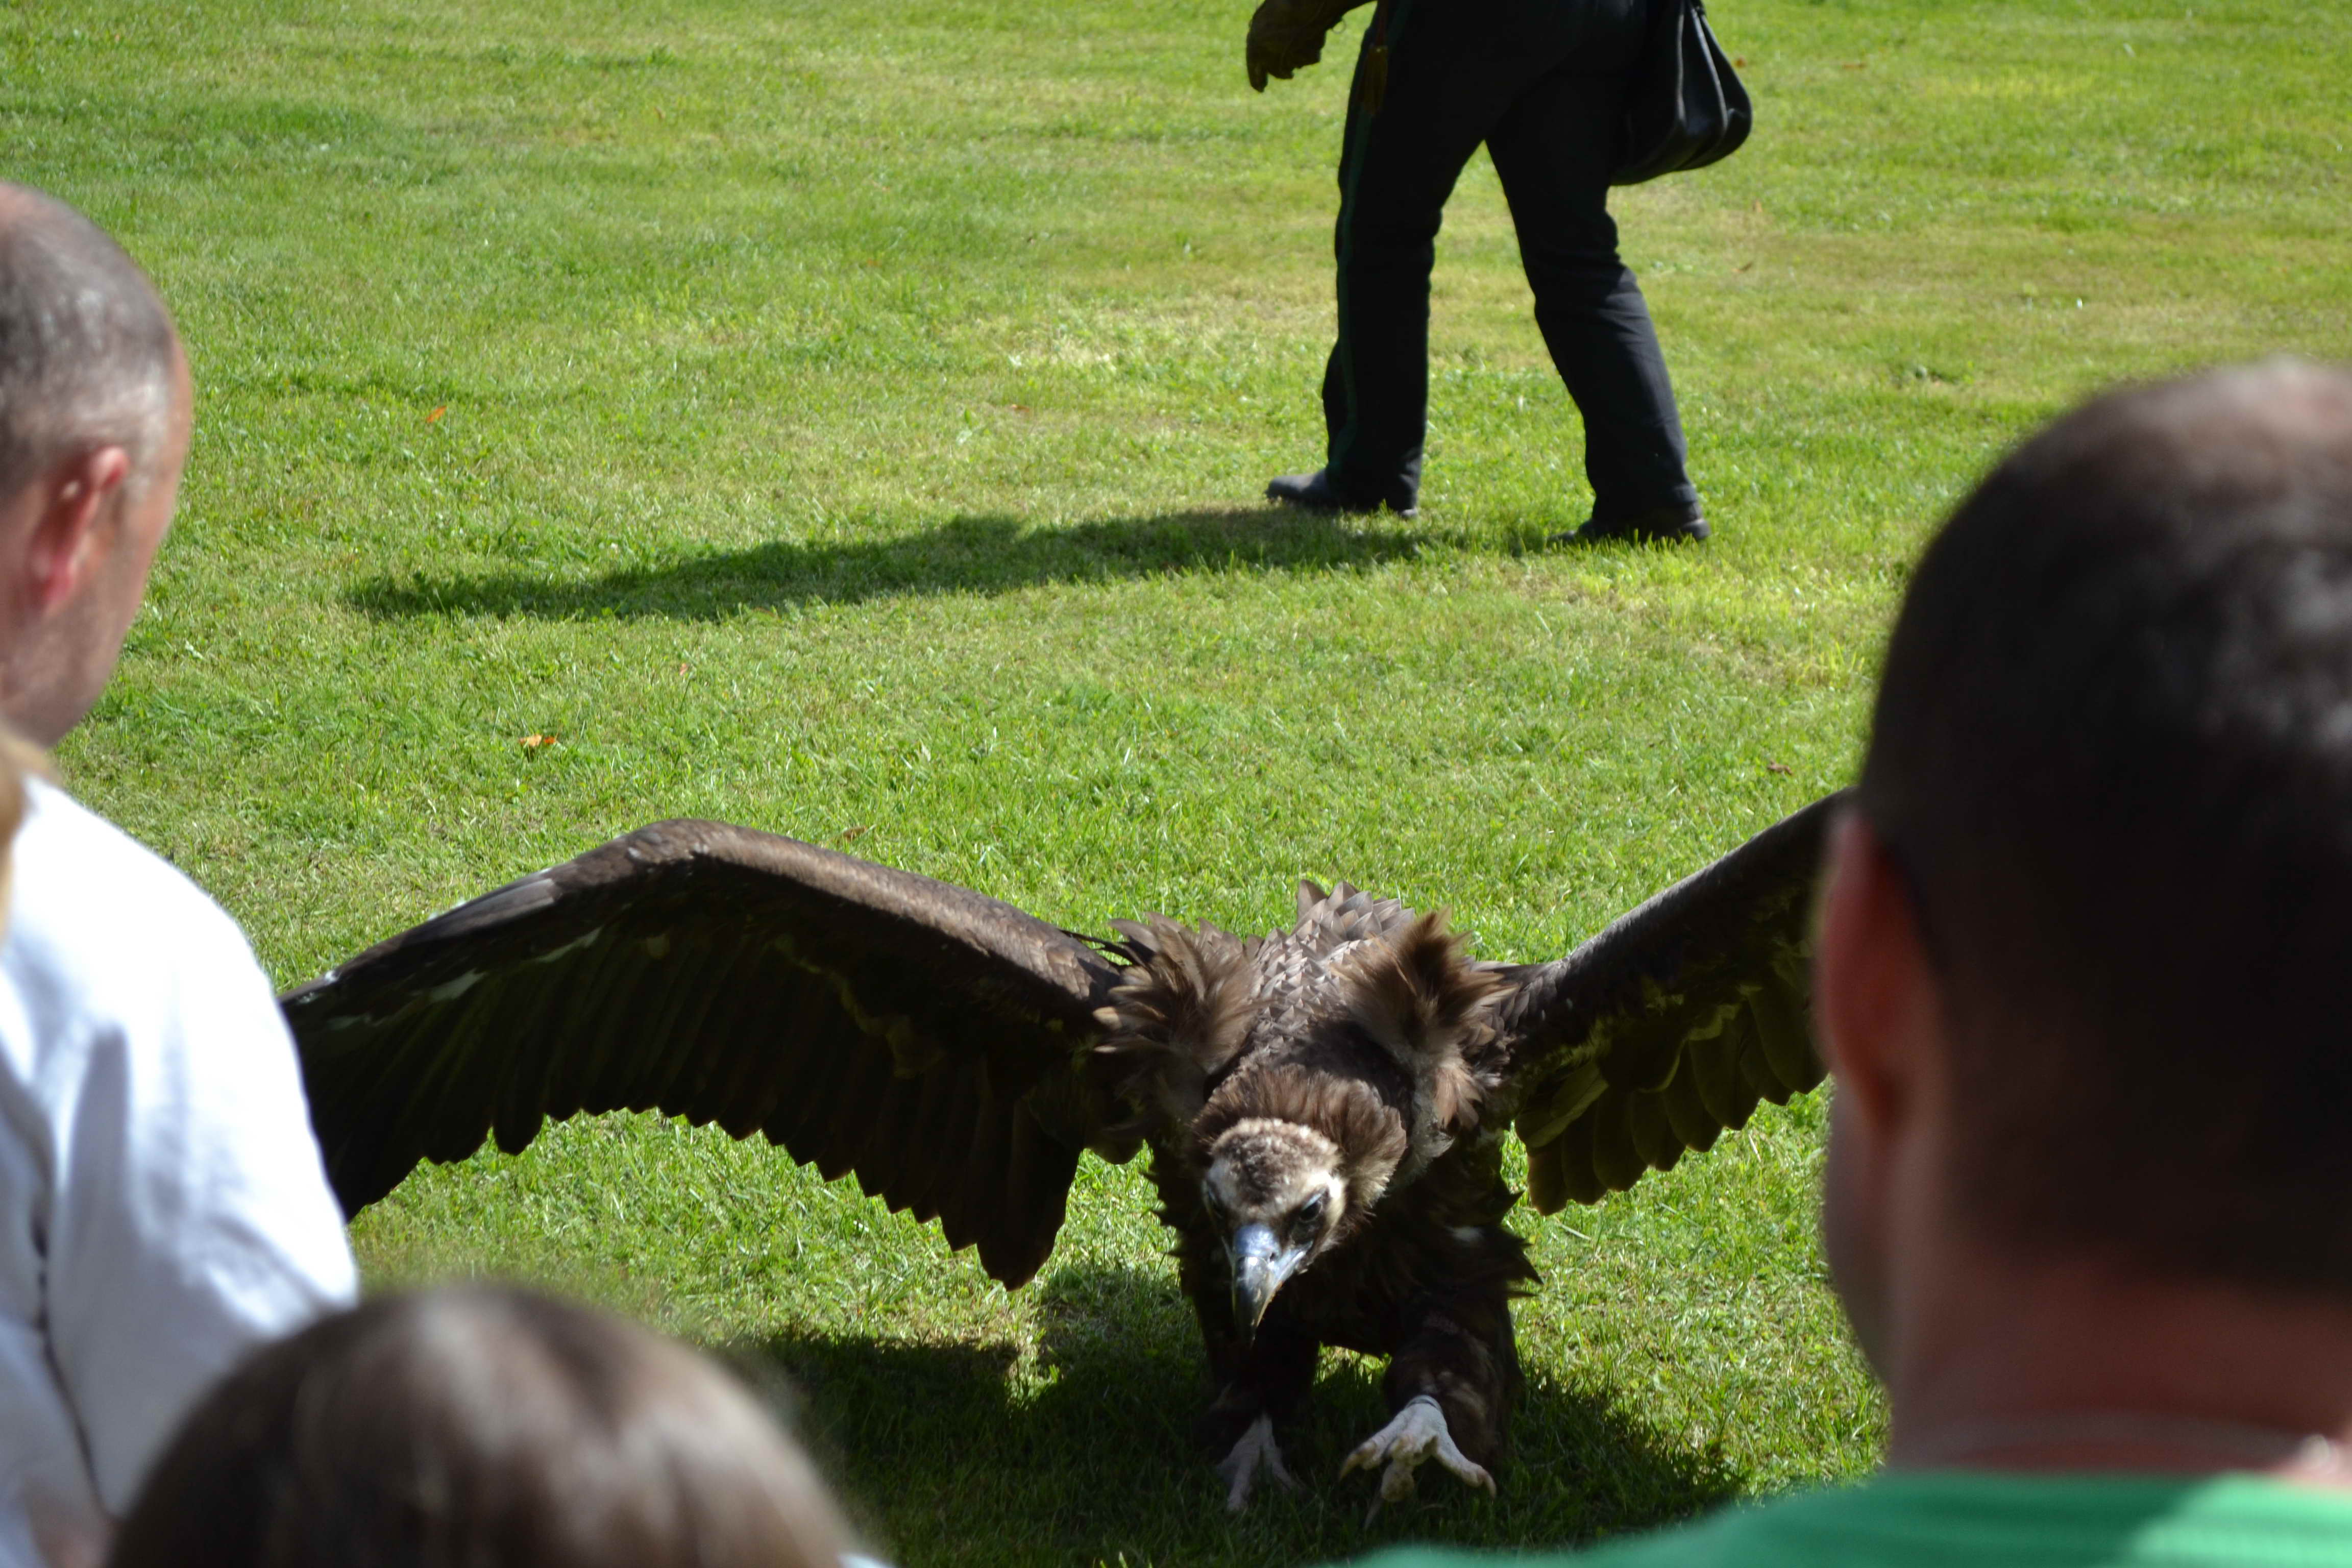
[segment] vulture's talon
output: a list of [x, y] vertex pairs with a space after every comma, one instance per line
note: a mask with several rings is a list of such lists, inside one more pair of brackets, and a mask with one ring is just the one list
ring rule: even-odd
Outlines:
[[1340, 1468], [1342, 1475], [1385, 1463], [1379, 1495], [1368, 1521], [1378, 1513], [1380, 1502], [1399, 1501], [1415, 1491], [1417, 1468], [1432, 1458], [1466, 1485], [1496, 1493], [1492, 1474], [1465, 1456], [1454, 1441], [1443, 1410], [1435, 1399], [1426, 1394], [1415, 1397], [1398, 1411], [1390, 1423], [1353, 1450]]
[[1278, 1484], [1290, 1490], [1298, 1490], [1301, 1485], [1288, 1470], [1276, 1439], [1269, 1415], [1260, 1415], [1215, 1468], [1228, 1483], [1227, 1510], [1237, 1514], [1246, 1509], [1257, 1471], [1262, 1466]]

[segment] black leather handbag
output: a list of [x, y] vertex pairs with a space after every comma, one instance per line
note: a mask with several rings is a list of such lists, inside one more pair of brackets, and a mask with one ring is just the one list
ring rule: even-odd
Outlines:
[[1747, 140], [1754, 122], [1750, 100], [1707, 23], [1703, 0], [1654, 0], [1648, 34], [1634, 71], [1612, 182], [1619, 185], [1641, 183], [1664, 174], [1703, 167], [1730, 154]]

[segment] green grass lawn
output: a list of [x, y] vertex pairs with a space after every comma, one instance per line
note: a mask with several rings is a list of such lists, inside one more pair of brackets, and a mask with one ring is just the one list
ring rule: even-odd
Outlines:
[[[439, 908], [661, 816], [720, 816], [964, 882], [1076, 927], [1150, 908], [1263, 929], [1306, 873], [1449, 907], [1492, 957], [1543, 957], [1850, 774], [1883, 626], [1927, 528], [2004, 444], [2089, 388], [2279, 350], [2352, 356], [2352, 9], [2268, 0], [1721, 0], [1715, 20], [1758, 96], [1756, 139], [1717, 169], [1622, 193], [1617, 210], [1665, 339], [1717, 540], [1702, 550], [1543, 551], [1587, 506], [1575, 416], [1542, 354], [1492, 169], [1466, 174], [1439, 247], [1429, 478], [1419, 518], [1338, 524], [1279, 516], [1255, 500], [1267, 475], [1315, 465], [1342, 68], [1250, 95], [1239, 59], [1247, 0], [535, 0], [150, 5], [20, 0], [0, 8], [0, 174], [57, 190], [109, 225], [151, 268], [181, 316], [201, 392], [184, 509], [111, 694], [61, 754], [71, 785], [186, 868], [244, 920], [286, 984]], [[493, 1272], [555, 1281], [790, 1375], [809, 1432], [883, 1545], [906, 1563], [1289, 1563], [1418, 1535], [1490, 1544], [1581, 1541], [1870, 1465], [1881, 1415], [1826, 1292], [1811, 1228], [1822, 1115], [1801, 1103], [1599, 1209], [1522, 1224], [1549, 1282], [1519, 1318], [1530, 1386], [1499, 1500], [1435, 1483], [1368, 1528], [1368, 1484], [1329, 1478], [1378, 1414], [1376, 1368], [1333, 1357], [1304, 1491], [1232, 1521], [1188, 1431], [1203, 1375], [1138, 1170], [1087, 1165], [1061, 1248], [1034, 1287], [1009, 1297], [929, 1232], [754, 1146], [639, 1117], [564, 1126], [527, 1153], [419, 1173], [353, 1230], [372, 1285]]]

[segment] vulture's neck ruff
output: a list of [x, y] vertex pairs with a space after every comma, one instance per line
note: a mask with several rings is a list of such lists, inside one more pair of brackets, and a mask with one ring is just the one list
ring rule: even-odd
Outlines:
[[1130, 1064], [1121, 1085], [1145, 1135], [1190, 1167], [1232, 1272], [1235, 1326], [1250, 1333], [1282, 1285], [1367, 1225], [1385, 1193], [1416, 1176], [1476, 1122], [1477, 1105], [1493, 1084], [1480, 1068], [1494, 1053], [1493, 975], [1472, 965], [1440, 918], [1342, 889], [1302, 897], [1298, 924], [1246, 944], [1207, 924], [1193, 931], [1158, 918], [1123, 928], [1137, 961], [1103, 1013], [1105, 1058]]

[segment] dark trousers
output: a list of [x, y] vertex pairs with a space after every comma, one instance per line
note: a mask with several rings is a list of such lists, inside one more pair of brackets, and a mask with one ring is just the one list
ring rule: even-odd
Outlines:
[[1376, 115], [1364, 105], [1364, 71], [1376, 28], [1368, 24], [1342, 153], [1337, 235], [1339, 332], [1323, 385], [1330, 478], [1345, 496], [1409, 506], [1417, 493], [1426, 427], [1429, 283], [1443, 207], [1463, 169], [1482, 141], [1489, 149], [1513, 217], [1542, 336], [1586, 426], [1586, 464], [1597, 519], [1606, 521], [1670, 508], [1696, 514], [1696, 493], [1685, 471], [1686, 448], [1662, 353], [1638, 284], [1617, 253], [1615, 226], [1605, 209], [1609, 169], [1626, 85], [1647, 17], [1647, 0], [1391, 0], [1389, 73], [1383, 104]]

